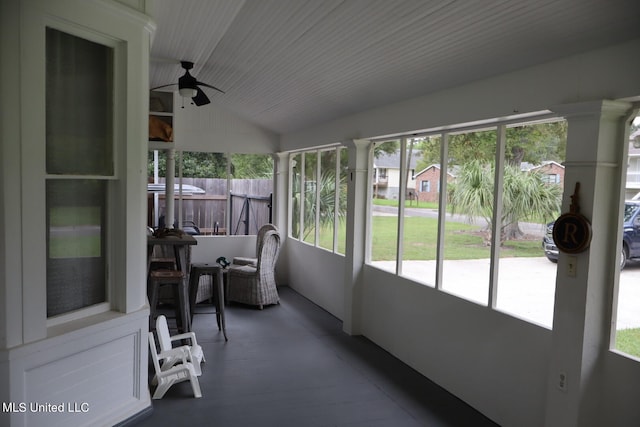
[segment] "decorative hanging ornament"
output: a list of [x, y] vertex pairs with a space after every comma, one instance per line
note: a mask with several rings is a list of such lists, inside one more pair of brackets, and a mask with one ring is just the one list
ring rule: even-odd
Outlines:
[[592, 231], [590, 222], [585, 216], [580, 213], [579, 196], [580, 183], [578, 181], [575, 186], [574, 193], [571, 198], [570, 212], [563, 214], [555, 221], [552, 234], [555, 243], [559, 250], [565, 253], [573, 254], [583, 252], [589, 247], [592, 236]]

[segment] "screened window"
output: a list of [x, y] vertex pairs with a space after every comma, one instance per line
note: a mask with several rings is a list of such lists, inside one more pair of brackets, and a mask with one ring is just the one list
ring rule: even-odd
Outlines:
[[[623, 236], [622, 249], [619, 256], [626, 259], [619, 274], [619, 281], [613, 309], [616, 330], [612, 332], [614, 336], [614, 349], [640, 359], [640, 299], [637, 285], [640, 279], [640, 262], [635, 260], [640, 256], [640, 247], [638, 243], [640, 234], [640, 207], [635, 204], [636, 196], [639, 190], [637, 176], [630, 172], [635, 172], [635, 161], [629, 160], [630, 165], [626, 170], [625, 200], [619, 201], [624, 207], [620, 229]], [[627, 146], [627, 156], [631, 156], [636, 150], [640, 136], [640, 117], [636, 117], [632, 122], [630, 133], [630, 140]]]
[[[375, 143], [372, 164], [372, 200], [369, 236], [369, 263], [375, 267], [386, 270], [466, 299], [548, 327], [552, 326], [556, 270], [553, 254], [546, 252], [543, 243], [548, 223], [559, 214], [562, 191], [562, 177], [557, 173], [552, 186], [539, 166], [563, 163], [566, 144], [566, 121], [550, 121], [541, 123], [522, 123], [473, 128]], [[418, 156], [417, 170], [423, 171], [417, 184], [412, 183], [410, 166], [413, 156]], [[380, 180], [382, 151], [395, 163], [384, 164], [389, 180]], [[422, 204], [410, 205], [409, 194], [418, 190]]]
[[376, 262], [376, 266], [392, 272], [396, 271], [398, 228], [398, 197], [400, 193], [399, 181], [389, 179], [392, 170], [396, 177], [400, 177], [400, 140], [376, 142], [373, 146], [373, 164], [384, 162], [386, 167], [374, 169], [371, 228], [371, 260]]
[[292, 154], [290, 160], [290, 188], [289, 201], [291, 216], [290, 237], [337, 253], [344, 254], [346, 237], [345, 222], [346, 208], [346, 198], [347, 150], [342, 148], [331, 148]]
[[[273, 164], [271, 155], [253, 154], [233, 154], [202, 152], [180, 152], [176, 157], [175, 199], [174, 208], [175, 225], [191, 234], [208, 235], [255, 235], [262, 225], [272, 222]], [[166, 215], [166, 197], [165, 193], [166, 171], [166, 153], [161, 150], [150, 153], [148, 166], [149, 182], [155, 185], [149, 187], [149, 225], [153, 227], [163, 226]]]
[[107, 285], [109, 220], [108, 210], [110, 190], [115, 176], [113, 128], [113, 49], [48, 27], [46, 31], [46, 172], [47, 316], [51, 317], [107, 301]]

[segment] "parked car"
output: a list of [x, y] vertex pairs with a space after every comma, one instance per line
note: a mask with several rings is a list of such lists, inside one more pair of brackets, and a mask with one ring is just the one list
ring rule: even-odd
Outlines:
[[[624, 268], [627, 262], [631, 260], [640, 260], [640, 200], [625, 201], [623, 232], [623, 240], [620, 263], [620, 271]], [[553, 231], [554, 221], [547, 224], [545, 235], [543, 236], [542, 246], [546, 257], [552, 262], [557, 263], [559, 251], [553, 239]]]

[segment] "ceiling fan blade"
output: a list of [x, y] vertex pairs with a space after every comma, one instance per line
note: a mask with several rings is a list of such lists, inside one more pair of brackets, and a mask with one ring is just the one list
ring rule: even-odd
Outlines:
[[196, 84], [200, 86], [202, 86], [213, 89], [223, 94], [225, 93], [225, 92], [218, 88], [214, 86], [198, 81], [196, 81]]
[[164, 85], [155, 87], [150, 89], [152, 91], [171, 86], [174, 86], [178, 84], [176, 83], [172, 83], [170, 84]]
[[194, 103], [196, 106], [200, 106], [205, 105], [210, 103], [210, 101], [202, 89], [198, 88], [197, 91], [196, 95], [192, 99]]

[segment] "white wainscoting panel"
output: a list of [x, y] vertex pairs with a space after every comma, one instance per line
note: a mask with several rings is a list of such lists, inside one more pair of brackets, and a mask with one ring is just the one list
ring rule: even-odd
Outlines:
[[83, 328], [78, 329], [10, 351], [9, 358], [11, 383], [10, 390], [12, 409], [10, 413], [10, 426], [31, 427], [112, 426], [150, 407], [150, 399], [148, 383], [148, 308], [136, 312], [129, 314], [115, 313], [103, 314], [99, 320]]

